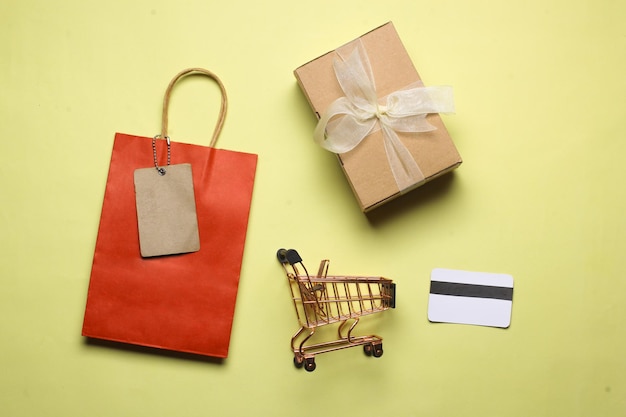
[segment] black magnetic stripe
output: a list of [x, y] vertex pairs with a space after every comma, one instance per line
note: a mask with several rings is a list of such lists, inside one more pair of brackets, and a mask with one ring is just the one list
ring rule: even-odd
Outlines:
[[432, 294], [469, 297], [497, 299], [512, 301], [513, 293], [513, 288], [470, 284], [455, 283], [435, 281], [431, 281], [430, 293]]

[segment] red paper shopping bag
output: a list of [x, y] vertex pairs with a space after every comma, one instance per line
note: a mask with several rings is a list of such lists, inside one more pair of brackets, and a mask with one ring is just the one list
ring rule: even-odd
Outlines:
[[[94, 338], [217, 357], [227, 357], [243, 254], [257, 161], [257, 155], [214, 148], [224, 119], [227, 101], [224, 88], [219, 78], [207, 70], [193, 68], [180, 72], [168, 86], [164, 100], [161, 139], [135, 136], [117, 133], [115, 137], [92, 268], [82, 334]], [[171, 89], [178, 80], [189, 74], [203, 74], [212, 77], [222, 89], [222, 110], [211, 144], [207, 147], [173, 142], [167, 136], [167, 110]], [[164, 255], [143, 254], [145, 243], [169, 243], [182, 227], [176, 222], [188, 214], [177, 209], [178, 190], [184, 188], [175, 184], [163, 195], [148, 193], [149, 203], [141, 203], [137, 173], [146, 168], [154, 170], [144, 172], [156, 185], [160, 184], [160, 177], [171, 181], [178, 166], [188, 173], [190, 164], [189, 183], [192, 213], [188, 216], [195, 229], [191, 240], [195, 242], [193, 249], [171, 250]], [[157, 214], [156, 219], [142, 221], [161, 235], [157, 238], [140, 236], [140, 204], [149, 204], [142, 209], [148, 214]], [[160, 230], [171, 221], [174, 226]]]

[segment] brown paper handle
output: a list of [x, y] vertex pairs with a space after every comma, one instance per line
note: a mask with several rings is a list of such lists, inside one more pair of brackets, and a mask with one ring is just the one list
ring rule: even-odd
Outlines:
[[227, 97], [225, 87], [217, 75], [210, 71], [202, 68], [188, 68], [178, 73], [170, 82], [166, 90], [163, 102], [161, 138], [167, 138], [168, 124], [168, 111], [171, 92], [176, 82], [187, 75], [196, 74], [203, 74], [213, 79], [218, 85], [221, 91], [221, 105], [217, 123], [209, 146], [214, 148], [221, 130], [225, 119], [227, 107]]

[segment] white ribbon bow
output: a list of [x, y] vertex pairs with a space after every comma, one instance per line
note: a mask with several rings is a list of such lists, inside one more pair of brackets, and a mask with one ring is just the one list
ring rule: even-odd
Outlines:
[[315, 141], [324, 148], [335, 153], [344, 153], [353, 149], [368, 135], [382, 129], [385, 149], [390, 167], [399, 189], [402, 192], [425, 180], [424, 176], [410, 152], [399, 138], [396, 132], [425, 132], [437, 129], [425, 120], [428, 113], [454, 113], [452, 87], [411, 87], [394, 92], [383, 98], [384, 105], [379, 103], [369, 60], [360, 42], [345, 59], [338, 50], [341, 60], [335, 59], [334, 68], [337, 79], [345, 95], [332, 102], [318, 122], [314, 134]]

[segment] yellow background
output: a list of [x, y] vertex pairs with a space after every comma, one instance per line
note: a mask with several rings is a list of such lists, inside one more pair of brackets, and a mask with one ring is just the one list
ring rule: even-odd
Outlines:
[[[384, 2], [342, 1], [62, 1], [3, 0], [0, 11], [0, 416], [248, 416], [259, 415], [484, 416], [626, 416], [626, 280], [624, 272], [626, 209], [624, 120], [626, 115], [626, 4], [622, 1], [527, 1], [523, 2], [390, 0]], [[151, 136], [159, 132], [162, 94], [174, 73], [191, 66], [207, 67], [221, 76], [229, 93], [230, 109], [218, 146], [260, 155], [229, 358], [222, 363], [87, 343], [80, 335], [89, 277], [114, 132]], [[360, 211], [334, 156], [315, 146], [311, 138], [315, 120], [291, 73], [294, 68], [392, 19], [424, 81], [430, 85], [447, 84], [455, 87], [457, 115], [443, 117], [465, 162], [456, 172], [365, 216]], [[362, 328], [384, 336], [385, 354], [381, 359], [366, 358], [359, 348], [319, 356], [315, 373], [294, 369], [288, 342], [297, 325], [286, 280], [274, 254], [279, 247], [296, 247], [310, 267], [328, 256], [334, 273], [380, 275], [393, 278], [398, 284], [398, 309], [364, 319]], [[516, 278], [511, 328], [507, 329], [429, 323], [426, 317], [430, 271], [436, 267], [507, 273]], [[180, 142], [208, 144], [218, 105], [218, 90], [207, 80], [191, 78], [175, 89], [170, 116], [171, 137]]]

